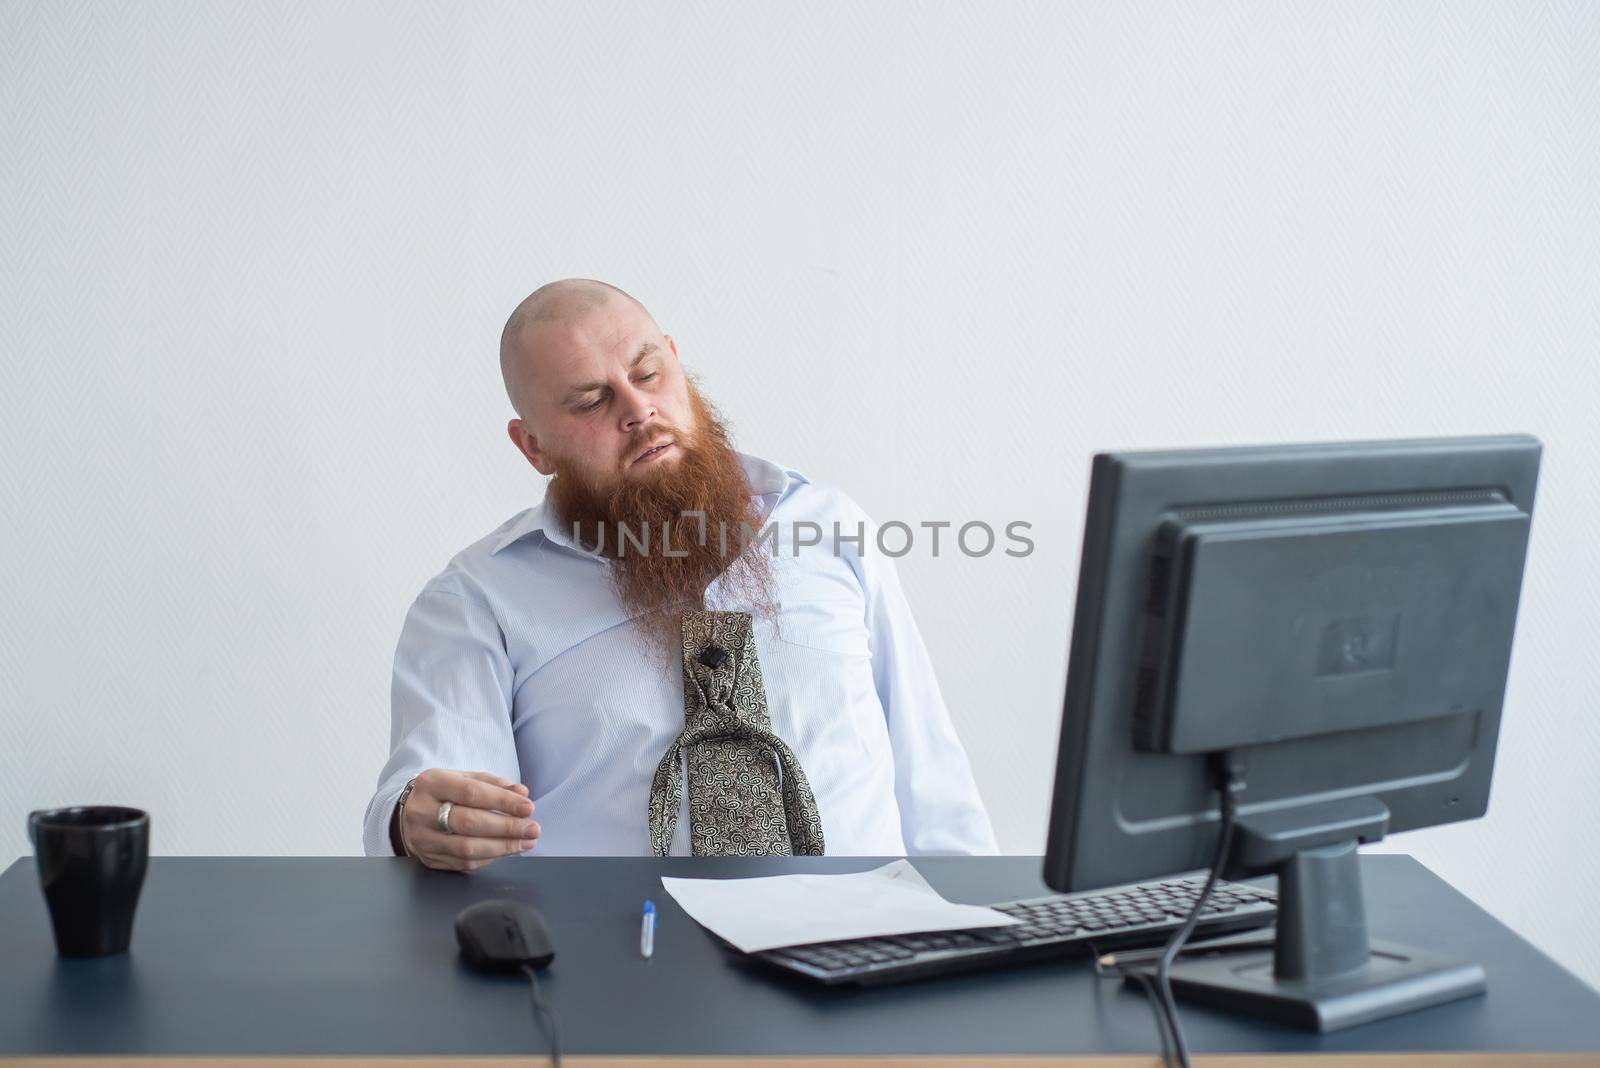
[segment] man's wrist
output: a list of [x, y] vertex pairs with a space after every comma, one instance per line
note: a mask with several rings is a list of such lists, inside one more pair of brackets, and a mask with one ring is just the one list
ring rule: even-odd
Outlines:
[[415, 782], [414, 778], [407, 782], [400, 794], [392, 811], [389, 823], [389, 833], [391, 845], [396, 856], [408, 856], [401, 830], [401, 824], [405, 804], [411, 792]]

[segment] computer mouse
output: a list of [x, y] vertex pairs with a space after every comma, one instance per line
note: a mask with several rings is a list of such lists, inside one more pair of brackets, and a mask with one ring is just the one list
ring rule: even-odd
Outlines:
[[466, 907], [459, 912], [455, 921], [455, 931], [462, 955], [475, 967], [488, 971], [517, 971], [525, 964], [541, 970], [551, 963], [555, 954], [547, 925], [541, 912], [531, 905], [513, 899], [489, 899]]

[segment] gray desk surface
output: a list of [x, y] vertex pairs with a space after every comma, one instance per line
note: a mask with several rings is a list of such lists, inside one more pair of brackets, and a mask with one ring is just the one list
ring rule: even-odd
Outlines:
[[[546, 1048], [531, 1018], [526, 980], [481, 976], [459, 961], [452, 923], [456, 911], [475, 900], [509, 895], [537, 903], [551, 923], [558, 953], [542, 984], [560, 1015], [567, 1059], [669, 1057], [695, 1063], [711, 1055], [760, 1059], [828, 1055], [865, 1065], [881, 1057], [972, 1056], [981, 1064], [1009, 1054], [1040, 1064], [1090, 1057], [1100, 1063], [1147, 1063], [1157, 1044], [1144, 995], [1113, 980], [1097, 980], [1085, 958], [870, 990], [817, 988], [735, 959], [678, 908], [658, 881], [662, 874], [713, 876], [865, 870], [883, 858], [813, 858], [753, 860], [510, 858], [468, 875], [432, 871], [400, 858], [152, 857], [128, 955], [92, 960], [57, 958], [31, 855], [0, 874], [0, 1058], [75, 1055], [258, 1057], [523, 1055]], [[1435, 1063], [1469, 1063], [1460, 1050], [1496, 1054], [1479, 1063], [1600, 1063], [1600, 996], [1408, 856], [1362, 858], [1373, 936], [1407, 941], [1482, 962], [1490, 977], [1487, 995], [1322, 1037], [1194, 1006], [1182, 1010], [1195, 1051], [1246, 1054], [1404, 1054], [1401, 1064], [1435, 1053]], [[1039, 858], [915, 858], [932, 885], [953, 900], [981, 903], [1044, 893]], [[662, 911], [653, 960], [638, 957], [639, 908], [648, 896]]]

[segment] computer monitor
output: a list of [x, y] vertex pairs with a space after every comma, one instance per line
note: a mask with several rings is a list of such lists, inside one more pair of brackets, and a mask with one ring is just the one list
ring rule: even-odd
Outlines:
[[1535, 437], [1487, 437], [1100, 454], [1093, 460], [1045, 867], [1047, 884], [1067, 893], [1209, 867], [1222, 830], [1223, 788], [1230, 771], [1236, 782], [1224, 877], [1278, 874], [1279, 918], [1273, 950], [1180, 957], [1170, 973], [1175, 994], [1326, 1031], [1483, 991], [1482, 967], [1367, 938], [1356, 848], [1390, 833], [1478, 817], [1486, 811], [1541, 451]]

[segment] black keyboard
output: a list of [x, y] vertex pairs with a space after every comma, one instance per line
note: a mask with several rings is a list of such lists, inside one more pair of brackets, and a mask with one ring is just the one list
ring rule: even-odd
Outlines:
[[[1097, 891], [1001, 903], [990, 907], [1023, 921], [1020, 925], [875, 937], [784, 947], [749, 955], [820, 983], [873, 985], [1085, 952], [1161, 944], [1182, 924], [1205, 882], [1203, 876], [1115, 887]], [[1276, 894], [1255, 886], [1218, 880], [1190, 938], [1200, 939], [1272, 924], [1277, 916]]]

